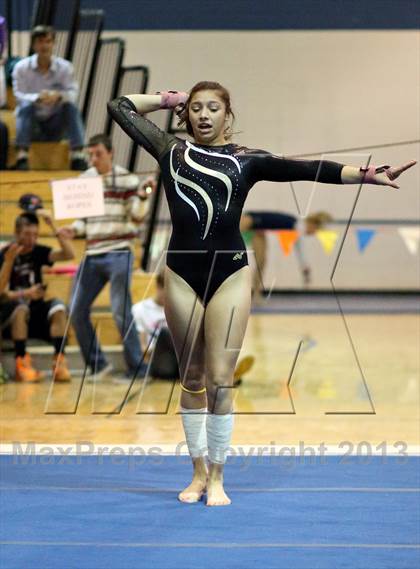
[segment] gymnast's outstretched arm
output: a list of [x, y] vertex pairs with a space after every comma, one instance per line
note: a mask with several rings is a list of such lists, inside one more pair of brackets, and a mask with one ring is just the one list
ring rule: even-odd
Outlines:
[[365, 183], [390, 186], [394, 188], [400, 188], [394, 181], [401, 173], [415, 165], [416, 161], [411, 161], [399, 167], [392, 167], [388, 165], [363, 167], [354, 167], [327, 160], [309, 160], [280, 157], [263, 151], [253, 151], [254, 156], [253, 167], [254, 182], [264, 180], [281, 182], [303, 180], [334, 184], [352, 184]]

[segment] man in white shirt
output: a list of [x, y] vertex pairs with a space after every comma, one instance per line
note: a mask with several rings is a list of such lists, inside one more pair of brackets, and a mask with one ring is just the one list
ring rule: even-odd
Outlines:
[[36, 26], [31, 33], [31, 44], [34, 54], [19, 61], [13, 69], [13, 91], [17, 101], [16, 114], [16, 134], [17, 158], [15, 169], [22, 170], [28, 170], [28, 150], [32, 140], [47, 141], [58, 141], [62, 139], [64, 134], [69, 138], [71, 149], [71, 169], [76, 170], [85, 170], [87, 166], [83, 151], [85, 131], [80, 112], [77, 106], [78, 90], [78, 85], [74, 77], [73, 66], [69, 61], [53, 55], [55, 32], [51, 26]]

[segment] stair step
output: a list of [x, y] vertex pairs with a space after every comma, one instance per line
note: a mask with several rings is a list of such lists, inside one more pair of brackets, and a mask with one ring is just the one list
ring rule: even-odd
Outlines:
[[79, 176], [80, 172], [71, 171], [67, 169], [57, 170], [53, 172], [44, 170], [40, 171], [5, 171], [1, 172], [0, 198], [2, 202], [9, 201], [17, 203], [20, 195], [27, 193], [33, 193], [38, 195], [50, 205], [52, 202], [52, 194], [50, 184], [51, 180], [70, 178]]
[[[47, 376], [52, 376], [52, 360], [54, 351], [51, 346], [46, 344], [42, 346], [28, 346], [28, 351], [31, 355], [33, 363], [36, 368], [45, 372]], [[122, 346], [118, 345], [102, 346], [104, 352], [108, 361], [113, 365], [114, 369], [117, 373], [125, 371], [125, 365]], [[68, 346], [66, 349], [66, 357], [69, 368], [73, 374], [83, 375], [84, 370], [84, 363], [78, 346]], [[15, 360], [13, 352], [7, 352], [2, 354], [2, 365], [12, 380], [15, 373]]]

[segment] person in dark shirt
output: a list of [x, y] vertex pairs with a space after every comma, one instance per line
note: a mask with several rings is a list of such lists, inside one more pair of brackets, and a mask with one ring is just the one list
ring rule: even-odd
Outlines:
[[8, 148], [9, 142], [8, 129], [5, 123], [0, 119], [0, 170], [7, 170], [7, 164]]
[[249, 240], [254, 251], [256, 268], [253, 275], [253, 297], [256, 304], [262, 300], [263, 277], [266, 261], [267, 246], [266, 231], [271, 230], [296, 230], [298, 234], [294, 247], [300, 267], [304, 285], [308, 285], [311, 280], [311, 269], [306, 257], [304, 250], [304, 237], [316, 234], [325, 224], [331, 222], [333, 218], [329, 213], [320, 211], [309, 215], [304, 218], [300, 218], [283, 212], [271, 211], [250, 211], [248, 210], [242, 213], [240, 221], [240, 229], [245, 241]]
[[[167, 252], [165, 278], [165, 313], [177, 354], [181, 376], [181, 413], [186, 439], [194, 470], [192, 483], [177, 496], [182, 502], [198, 502], [207, 491], [207, 506], [229, 505], [231, 501], [224, 491], [223, 470], [233, 428], [232, 397], [233, 375], [246, 330], [251, 304], [251, 277], [244, 243], [240, 233], [239, 222], [246, 197], [253, 185], [260, 181], [284, 182], [298, 180], [309, 180], [332, 184], [377, 184], [399, 188], [394, 180], [403, 172], [414, 165], [415, 160], [397, 168], [386, 166], [354, 167], [327, 160], [308, 160], [280, 157], [263, 150], [248, 148], [231, 142], [232, 111], [229, 91], [217, 82], [199, 82], [189, 94], [169, 91], [153, 95], [134, 94], [118, 98], [107, 104], [112, 117], [135, 142], [145, 148], [159, 163], [172, 222], [172, 233]], [[175, 108], [184, 105], [179, 117], [194, 141], [187, 141], [161, 130], [142, 115], [159, 109]], [[205, 456], [208, 448], [209, 462], [208, 472]]]
[[2, 365], [1, 359], [2, 339], [2, 328], [10, 319], [14, 311], [17, 307], [17, 303], [9, 302], [2, 302], [2, 298], [4, 298], [4, 292], [8, 287], [10, 276], [16, 256], [21, 252], [22, 248], [16, 243], [12, 243], [7, 249], [4, 256], [4, 261], [0, 269], [0, 384], [4, 383], [9, 377]]
[[[33, 367], [30, 356], [26, 350], [26, 341], [28, 337], [40, 338], [51, 342], [55, 350], [53, 365], [53, 376], [56, 381], [70, 381], [70, 375], [64, 355], [64, 338], [66, 323], [66, 305], [59, 299], [45, 299], [46, 289], [42, 279], [42, 267], [53, 265], [57, 261], [74, 259], [74, 252], [66, 229], [62, 228], [55, 233], [61, 248], [54, 250], [50, 247], [37, 244], [39, 223], [37, 216], [31, 213], [23, 213], [15, 219], [15, 236], [19, 251], [13, 261], [13, 265], [7, 268], [10, 272], [8, 289], [3, 295], [1, 313], [9, 315], [4, 327], [5, 331], [10, 333], [15, 345], [16, 363], [16, 381], [37, 382], [41, 380], [44, 374]], [[10, 249], [16, 245], [10, 244], [0, 251], [0, 268], [9, 263]], [[53, 228], [52, 219], [45, 215], [44, 219]]]

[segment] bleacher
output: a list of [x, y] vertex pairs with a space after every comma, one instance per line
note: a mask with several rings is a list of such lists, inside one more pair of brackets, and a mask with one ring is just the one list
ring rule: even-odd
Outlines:
[[[0, 232], [2, 241], [7, 241], [13, 235], [15, 218], [21, 211], [17, 204], [19, 196], [28, 192], [34, 193], [42, 197], [45, 207], [52, 207], [51, 197], [50, 180], [74, 176], [75, 172], [67, 171], [51, 171], [26, 172], [9, 171], [1, 173], [0, 198], [1, 205], [0, 216]], [[120, 337], [112, 318], [110, 307], [109, 285], [107, 285], [97, 298], [94, 304], [92, 314], [94, 322], [101, 321], [102, 333], [102, 340], [105, 345], [120, 344]], [[73, 278], [70, 274], [57, 274], [45, 272], [45, 281], [48, 285], [47, 297], [58, 297], [69, 302]], [[136, 270], [133, 275], [131, 290], [134, 303], [155, 293], [154, 276]], [[58, 246], [56, 238], [51, 236], [51, 230], [41, 219], [39, 243], [54, 247]], [[73, 243], [76, 256], [74, 260], [59, 265], [70, 265], [79, 264], [83, 257], [85, 249], [85, 239], [74, 239]], [[137, 241], [135, 251], [135, 266], [139, 268], [141, 252], [140, 242]], [[57, 226], [68, 225], [72, 220], [56, 221]], [[70, 330], [69, 339], [70, 345], [75, 343], [74, 334]]]
[[[55, 55], [72, 61], [79, 86], [79, 105], [86, 127], [86, 139], [95, 134], [104, 132], [110, 136], [114, 147], [114, 162], [132, 171], [146, 174], [157, 170], [155, 161], [130, 140], [116, 123], [112, 122], [107, 113], [106, 104], [109, 99], [131, 92], [146, 93], [148, 88], [149, 70], [143, 65], [125, 67], [123, 63], [125, 44], [121, 38], [101, 39], [104, 15], [102, 10], [80, 10], [80, 0], [36, 0], [28, 29], [40, 24], [53, 26], [56, 30]], [[14, 231], [14, 220], [21, 211], [18, 206], [19, 197], [25, 193], [33, 193], [41, 197], [45, 208], [52, 209], [51, 181], [76, 176], [81, 173], [70, 170], [70, 151], [68, 141], [52, 142], [32, 142], [29, 154], [29, 171], [24, 172], [9, 170], [1, 173], [0, 196], [0, 242], [5, 243], [12, 238]], [[150, 252], [154, 225], [161, 202], [161, 187], [156, 193], [150, 217], [143, 230], [144, 251], [139, 237], [135, 245], [135, 258], [131, 289], [133, 304], [155, 293], [155, 283], [153, 273], [143, 272], [151, 270]], [[113, 320], [110, 307], [110, 288], [108, 284], [97, 298], [92, 308], [92, 321], [97, 330], [102, 346], [117, 369], [123, 365], [121, 354], [122, 347], [120, 335]], [[69, 303], [73, 284], [74, 273], [57, 273], [46, 270], [43, 278], [47, 286], [47, 298], [57, 297]], [[15, 139], [16, 134], [15, 115], [15, 101], [10, 84], [6, 108], [0, 109], [0, 115], [9, 132], [8, 168], [16, 163]], [[29, 341], [30, 349], [35, 356], [35, 362], [44, 369], [48, 369], [52, 347]], [[68, 331], [69, 357], [71, 367], [81, 369], [83, 365], [74, 332], [70, 326]], [[76, 258], [66, 263], [60, 263], [55, 266], [77, 265], [81, 262], [85, 249], [85, 239], [74, 239], [73, 244]], [[51, 230], [41, 219], [39, 243], [53, 247], [57, 246], [57, 239], [51, 235]], [[16, 45], [9, 41], [9, 57], [24, 57], [29, 54], [24, 42]], [[157, 124], [163, 129], [172, 129], [173, 114], [169, 111], [158, 115]], [[8, 23], [10, 31], [14, 29], [13, 13], [19, 19], [19, 11], [10, 10]], [[9, 358], [6, 353], [6, 368], [13, 369], [12, 353]], [[55, 221], [56, 226], [68, 225], [73, 220]]]

